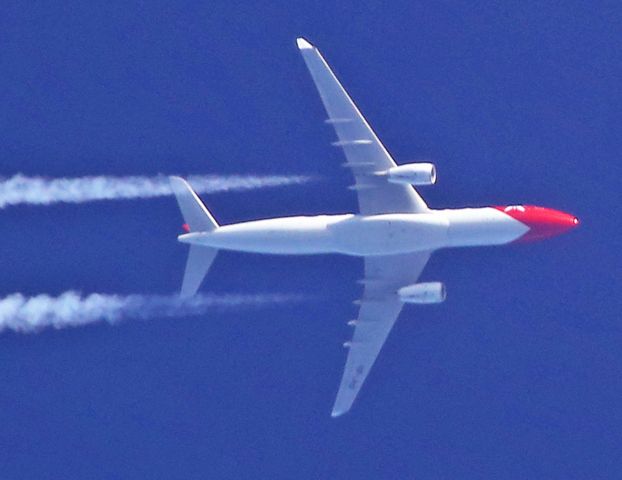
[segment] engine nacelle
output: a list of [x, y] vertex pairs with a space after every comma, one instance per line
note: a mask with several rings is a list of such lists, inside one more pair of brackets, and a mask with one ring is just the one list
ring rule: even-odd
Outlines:
[[405, 303], [424, 304], [429, 304], [440, 303], [444, 301], [446, 297], [446, 290], [445, 285], [441, 282], [426, 282], [424, 283], [419, 283], [400, 288], [398, 291], [398, 295], [401, 301]]
[[436, 183], [437, 175], [435, 165], [431, 163], [411, 163], [393, 167], [386, 171], [387, 180], [392, 183], [418, 185], [431, 185]]

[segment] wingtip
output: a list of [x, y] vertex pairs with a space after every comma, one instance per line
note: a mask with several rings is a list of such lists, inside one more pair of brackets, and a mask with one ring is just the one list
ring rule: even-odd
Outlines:
[[346, 411], [339, 410], [337, 409], [333, 409], [331, 413], [331, 417], [333, 418], [336, 418], [343, 415]]
[[312, 44], [310, 44], [307, 40], [302, 37], [298, 37], [296, 40], [297, 45], [300, 50], [306, 49], [310, 49], [314, 48]]

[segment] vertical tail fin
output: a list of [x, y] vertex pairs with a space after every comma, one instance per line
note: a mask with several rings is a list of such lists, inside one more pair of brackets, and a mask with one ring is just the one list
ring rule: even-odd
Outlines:
[[[175, 195], [188, 230], [192, 232], [212, 231], [218, 228], [218, 224], [197, 195], [186, 181], [179, 177], [169, 177], [171, 187]], [[181, 292], [181, 297], [188, 297], [194, 295], [200, 286], [203, 279], [207, 273], [219, 250], [194, 244], [190, 246]]]

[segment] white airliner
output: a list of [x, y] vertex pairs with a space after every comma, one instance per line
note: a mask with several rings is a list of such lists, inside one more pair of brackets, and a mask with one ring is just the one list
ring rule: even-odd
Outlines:
[[350, 349], [332, 413], [335, 418], [349, 410], [405, 303], [422, 304], [443, 302], [446, 288], [439, 282], [416, 283], [432, 253], [439, 248], [497, 245], [541, 239], [563, 233], [577, 226], [579, 222], [575, 216], [547, 208], [523, 205], [438, 210], [430, 209], [412, 185], [433, 185], [436, 180], [436, 168], [429, 163], [396, 164], [331, 70], [319, 51], [305, 39], [297, 38], [297, 44], [314, 81], [328, 115], [325, 121], [334, 127], [338, 139], [331, 144], [342, 148], [355, 180], [351, 188], [358, 194], [359, 213], [274, 218], [220, 226], [187, 182], [178, 177], [171, 177], [171, 183], [184, 218], [186, 233], [179, 236], [178, 241], [191, 244], [181, 292], [182, 296], [191, 296], [196, 292], [219, 249], [268, 254], [300, 255], [337, 253], [361, 257], [364, 262], [364, 290], [357, 319], [347, 323], [354, 328], [353, 338], [344, 345]]

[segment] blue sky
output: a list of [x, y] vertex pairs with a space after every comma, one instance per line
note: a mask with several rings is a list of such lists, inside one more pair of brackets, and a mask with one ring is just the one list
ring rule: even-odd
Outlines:
[[[362, 269], [358, 259], [335, 256], [290, 258], [221, 253], [204, 285], [203, 292], [314, 294], [315, 302], [209, 313], [200, 317], [138, 321], [24, 335], [4, 333], [0, 339], [0, 466], [2, 479], [227, 478], [619, 478], [621, 470], [622, 388], [620, 264], [620, 150], [622, 8], [615, 2], [442, 2], [340, 3], [142, 2], [132, 0], [94, 5], [84, 2], [4, 2], [0, 19], [0, 173], [51, 176], [189, 174], [313, 174], [322, 180], [305, 186], [203, 196], [221, 224], [269, 216], [346, 212], [357, 208], [340, 152], [328, 145], [335, 136], [323, 122], [324, 111], [294, 41], [302, 34], [319, 47], [398, 163], [431, 158], [439, 169], [438, 185], [421, 191], [432, 207], [523, 203], [538, 204], [571, 212], [582, 219], [581, 229], [543, 244], [438, 252], [421, 278], [446, 282], [449, 299], [441, 306], [405, 309], [351, 413], [335, 421], [329, 415], [345, 360], [341, 343], [347, 338]], [[182, 221], [172, 198], [6, 209], [0, 212], [4, 249], [0, 297], [14, 292], [59, 294], [65, 291], [168, 294], [179, 289], [186, 251], [175, 239]]]

